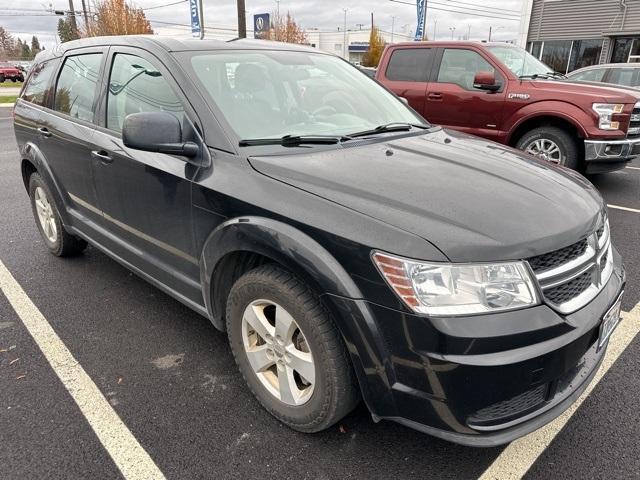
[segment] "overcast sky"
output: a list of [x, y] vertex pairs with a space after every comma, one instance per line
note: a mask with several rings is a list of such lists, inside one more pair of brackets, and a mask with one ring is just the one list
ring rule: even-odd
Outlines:
[[[453, 28], [454, 37], [458, 38], [470, 32], [470, 40], [487, 39], [489, 27], [493, 27], [492, 40], [511, 40], [516, 38], [519, 24], [518, 20], [523, 0], [428, 0], [427, 22], [429, 38], [433, 39], [435, 26], [438, 40], [451, 38]], [[335, 30], [342, 27], [344, 20], [343, 8], [347, 8], [347, 29], [361, 28], [356, 24], [369, 24], [372, 11], [375, 23], [384, 30], [390, 31], [393, 23], [396, 31], [415, 32], [416, 20], [415, 6], [384, 0], [355, 1], [351, 0], [280, 0], [280, 13], [290, 11], [298, 23], [306, 29]], [[68, 10], [68, 0], [23, 0], [8, 2], [2, 0], [0, 4], [0, 25], [15, 35], [27, 40], [34, 34], [49, 48], [57, 42], [56, 29], [58, 17], [46, 12], [50, 5], [55, 9]], [[135, 0], [134, 4], [144, 10], [156, 33], [166, 35], [189, 34], [187, 26], [190, 20], [188, 0]], [[236, 0], [204, 0], [205, 26], [223, 29], [233, 36], [236, 25]], [[252, 14], [276, 11], [277, 3], [273, 0], [246, 0], [248, 30], [252, 28]], [[79, 11], [82, 7], [82, 0], [74, 0], [74, 8]], [[148, 8], [177, 2], [177, 4], [158, 8]], [[400, 0], [412, 4], [416, 0]], [[84, 0], [88, 4], [95, 0]], [[182, 24], [186, 26], [174, 25], [170, 23]], [[454, 13], [450, 10], [455, 10], [462, 13]]]

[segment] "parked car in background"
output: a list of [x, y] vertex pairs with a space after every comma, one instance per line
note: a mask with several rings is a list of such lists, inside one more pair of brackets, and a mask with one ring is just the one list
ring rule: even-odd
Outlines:
[[370, 67], [358, 66], [359, 69], [368, 76], [372, 78], [375, 78], [376, 72], [376, 68]]
[[[82, 39], [40, 53], [13, 112], [23, 179], [45, 248], [60, 257], [79, 253], [90, 243], [203, 316], [227, 334], [236, 363], [251, 392], [270, 413], [294, 429], [310, 433], [326, 429], [346, 415], [362, 397], [375, 420], [389, 419], [447, 440], [475, 446], [501, 445], [539, 428], [566, 410], [588, 386], [603, 360], [610, 335], [618, 323], [625, 276], [621, 258], [612, 244], [604, 199], [581, 175], [483, 139], [430, 125], [386, 89], [338, 57], [305, 47], [257, 40], [221, 41], [132, 36]], [[247, 415], [248, 407], [241, 401], [235, 411], [218, 414]]]
[[432, 123], [463, 131], [518, 148], [545, 160], [589, 173], [597, 173], [619, 169], [640, 153], [640, 92], [570, 82], [524, 50], [507, 43], [451, 42], [419, 42], [395, 44], [385, 47], [375, 78], [401, 97], [406, 98], [411, 106]]
[[567, 74], [567, 78], [572, 81], [591, 82], [596, 82], [609, 84], [613, 86], [620, 86], [640, 89], [640, 63], [617, 63], [613, 64], [604, 64], [585, 67], [574, 71]]
[[24, 76], [21, 70], [12, 64], [7, 62], [0, 62], [0, 83], [1, 83], [7, 80], [10, 80], [14, 82], [21, 81], [21, 83], [24, 79]]

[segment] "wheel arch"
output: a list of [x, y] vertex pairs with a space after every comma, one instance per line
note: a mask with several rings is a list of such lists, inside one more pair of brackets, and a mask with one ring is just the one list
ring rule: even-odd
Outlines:
[[[563, 114], [555, 113], [553, 114], [545, 113], [528, 116], [513, 126], [508, 136], [507, 144], [514, 147], [526, 132], [538, 127], [549, 126], [560, 128], [570, 133], [576, 138], [585, 138], [587, 134], [582, 126], [573, 118]], [[576, 142], [578, 146], [580, 142]]]
[[27, 142], [21, 149], [21, 171], [23, 182], [27, 191], [29, 190], [29, 179], [33, 173], [38, 173], [49, 189], [62, 221], [63, 225], [70, 225], [70, 219], [66, 208], [61, 189], [56, 181], [52, 171], [40, 149], [31, 142]]
[[243, 273], [264, 263], [276, 263], [291, 271], [315, 289], [318, 294], [330, 293], [350, 298], [361, 298], [361, 293], [349, 275], [335, 258], [320, 244], [305, 233], [286, 223], [263, 217], [243, 217], [229, 220], [218, 226], [208, 237], [202, 250], [200, 261], [200, 272], [203, 297], [212, 322], [220, 331], [225, 329], [225, 314], [226, 298], [232, 285]]

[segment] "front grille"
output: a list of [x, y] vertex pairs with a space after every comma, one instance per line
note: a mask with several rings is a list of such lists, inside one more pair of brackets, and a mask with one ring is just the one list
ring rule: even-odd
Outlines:
[[592, 280], [593, 272], [590, 270], [576, 278], [564, 284], [545, 290], [545, 297], [554, 304], [562, 304], [571, 300], [586, 291], [592, 285]]
[[640, 104], [637, 103], [634, 108], [631, 115], [630, 122], [628, 130], [628, 137], [635, 137], [640, 136]]
[[587, 239], [583, 239], [583, 240], [569, 246], [553, 252], [536, 256], [531, 258], [528, 260], [531, 267], [535, 273], [543, 272], [561, 265], [567, 262], [575, 259], [583, 255], [587, 247]]
[[528, 262], [535, 275], [542, 294], [547, 303], [555, 309], [564, 314], [572, 313], [585, 305], [597, 295], [608, 280], [613, 269], [608, 221], [603, 218], [600, 226], [589, 236], [567, 247], [548, 253], [529, 258]]
[[531, 389], [508, 400], [502, 401], [489, 406], [478, 411], [469, 418], [469, 423], [476, 424], [480, 423], [493, 422], [511, 417], [522, 415], [528, 411], [533, 409], [545, 401], [548, 385], [543, 384], [535, 388]]

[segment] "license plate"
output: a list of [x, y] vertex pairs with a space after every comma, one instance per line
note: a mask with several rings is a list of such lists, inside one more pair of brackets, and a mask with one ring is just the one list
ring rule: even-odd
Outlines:
[[606, 343], [609, 337], [619, 323], [621, 315], [622, 292], [611, 308], [607, 311], [603, 317], [599, 332], [598, 350], [600, 350]]

